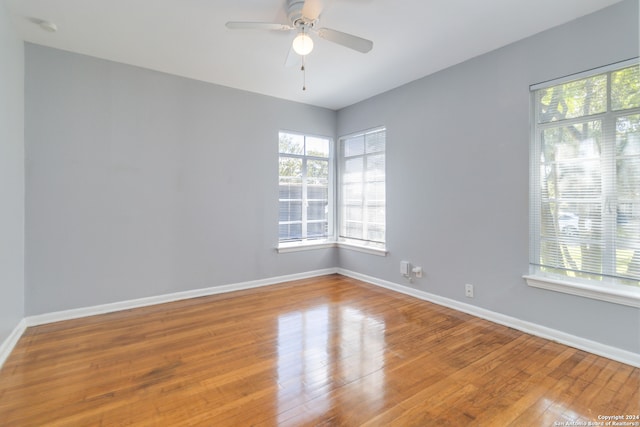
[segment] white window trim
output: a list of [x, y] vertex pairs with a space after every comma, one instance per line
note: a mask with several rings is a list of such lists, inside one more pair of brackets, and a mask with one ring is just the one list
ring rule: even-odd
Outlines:
[[278, 253], [288, 253], [302, 251], [331, 248], [336, 246], [335, 240], [329, 239], [319, 239], [317, 240], [303, 240], [299, 241], [283, 242], [279, 243], [276, 249]]
[[303, 251], [332, 248], [346, 249], [373, 255], [385, 257], [388, 253], [387, 248], [355, 244], [352, 242], [329, 240], [311, 240], [307, 241], [300, 241], [281, 243], [276, 247], [277, 253], [289, 253]]
[[[562, 277], [540, 271], [537, 267], [531, 265], [532, 273], [523, 276], [528, 286], [548, 290], [634, 307], [640, 307], [640, 287], [631, 286], [623, 284], [623, 280], [615, 278], [605, 278], [597, 281], [586, 279]], [[638, 64], [638, 57], [590, 70], [529, 86], [532, 93], [539, 89], [565, 83], [570, 81], [587, 77]], [[533, 162], [537, 155], [535, 137], [535, 123], [531, 123], [530, 161]], [[537, 190], [537, 183], [530, 180], [530, 193]], [[536, 111], [535, 100], [532, 96], [531, 105], [532, 111]], [[534, 242], [530, 242], [530, 250], [536, 250]]]
[[[278, 242], [275, 249], [279, 254], [292, 253], [296, 252], [332, 248], [345, 249], [372, 255], [385, 257], [388, 253], [385, 244], [374, 242], [363, 241], [361, 242], [349, 239], [338, 237], [338, 221], [336, 221], [340, 201], [338, 195], [337, 186], [339, 182], [337, 162], [338, 164], [337, 146], [332, 138], [322, 136], [303, 133], [295, 131], [281, 130], [280, 132], [288, 133], [306, 136], [326, 138], [330, 140], [329, 183], [329, 198], [333, 201], [329, 216], [329, 225], [330, 235], [324, 239], [305, 239], [294, 241], [288, 241]], [[371, 129], [365, 132], [371, 132], [386, 129], [383, 125]], [[343, 138], [359, 134], [358, 132], [342, 137]]]
[[640, 307], [640, 288], [616, 283], [616, 280], [594, 283], [587, 280], [581, 281], [575, 279], [567, 280], [542, 275], [541, 273], [523, 276], [529, 286], [598, 300], [635, 307]]
[[337, 247], [354, 251], [375, 255], [385, 257], [388, 252], [385, 245], [378, 244], [374, 244], [367, 242], [362, 243], [355, 241], [341, 238], [337, 242]]
[[[336, 192], [337, 196], [335, 206], [337, 219], [335, 227], [335, 232], [338, 245], [345, 248], [372, 254], [386, 256], [386, 217], [385, 220], [385, 242], [376, 242], [365, 240], [359, 241], [341, 236], [342, 218], [343, 213], [341, 210], [344, 195], [337, 187]], [[355, 132], [339, 137], [338, 142], [336, 146], [335, 159], [337, 165], [336, 170], [336, 187], [342, 186], [342, 172], [343, 164], [340, 153], [342, 149], [343, 141], [358, 135], [364, 135], [383, 131], [387, 131], [386, 126], [377, 126], [363, 131]], [[386, 164], [387, 142], [385, 136], [385, 162]], [[385, 177], [385, 186], [386, 184], [386, 175]]]
[[327, 139], [329, 142], [329, 157], [325, 158], [316, 156], [300, 155], [278, 152], [278, 158], [282, 155], [295, 158], [304, 158], [314, 160], [328, 160], [328, 198], [330, 207], [328, 218], [328, 228], [329, 232], [326, 238], [306, 239], [291, 241], [279, 241], [276, 247], [279, 253], [283, 253], [303, 250], [318, 249], [324, 247], [329, 247], [328, 244], [335, 241], [336, 196], [335, 198], [336, 174], [335, 164], [336, 158], [335, 143], [333, 137], [314, 134], [303, 133], [295, 131], [285, 130], [280, 130], [279, 133], [285, 133], [303, 136], [305, 138], [309, 137]]

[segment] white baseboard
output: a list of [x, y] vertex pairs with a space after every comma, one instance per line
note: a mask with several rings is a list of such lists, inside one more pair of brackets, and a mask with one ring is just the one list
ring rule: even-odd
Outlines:
[[331, 268], [287, 275], [206, 288], [173, 293], [93, 306], [48, 313], [38, 315], [28, 316], [22, 319], [7, 339], [0, 343], [0, 369], [8, 357], [27, 327], [107, 313], [187, 299], [254, 288], [309, 278], [337, 273], [337, 268]]
[[636, 367], [640, 367], [640, 354], [635, 353], [596, 342], [485, 309], [395, 283], [340, 268], [331, 268], [301, 273], [187, 291], [81, 308], [30, 316], [23, 318], [7, 339], [0, 343], [0, 368], [15, 346], [27, 327], [141, 307], [192, 298], [260, 287], [336, 273], [378, 286], [463, 312], [537, 336], [557, 342]]
[[0, 369], [12, 351], [27, 327], [27, 323], [25, 319], [22, 319], [9, 335], [0, 345]]
[[475, 316], [499, 324], [513, 328], [529, 334], [544, 338], [633, 366], [640, 367], [640, 354], [621, 349], [576, 336], [550, 328], [461, 302], [384, 280], [343, 269], [337, 269], [339, 274], [411, 296]]
[[27, 326], [35, 326], [50, 323], [95, 315], [108, 313], [153, 305], [177, 301], [187, 299], [261, 287], [296, 280], [298, 280], [337, 273], [337, 268], [330, 268], [307, 272], [256, 280], [179, 292], [130, 300], [81, 308], [67, 310], [25, 317]]

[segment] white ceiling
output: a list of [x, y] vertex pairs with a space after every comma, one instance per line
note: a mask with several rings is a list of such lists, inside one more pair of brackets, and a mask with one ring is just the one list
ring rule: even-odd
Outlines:
[[[286, 68], [284, 65], [293, 35], [281, 32], [250, 30], [229, 30], [224, 26], [227, 21], [263, 21], [287, 23], [286, 0], [5, 0], [19, 34], [25, 41], [299, 102], [335, 109], [344, 107], [463, 61], [616, 3], [621, 0], [326, 0], [319, 26], [331, 28], [373, 40], [373, 50], [365, 55], [315, 37], [315, 49], [306, 59], [306, 91], [302, 90], [302, 74], [298, 66]], [[48, 33], [32, 22], [31, 17], [56, 23], [58, 32]]]

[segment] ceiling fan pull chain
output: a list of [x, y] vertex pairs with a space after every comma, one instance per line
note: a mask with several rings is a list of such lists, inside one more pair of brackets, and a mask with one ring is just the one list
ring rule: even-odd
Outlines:
[[305, 58], [306, 57], [302, 56], [302, 63], [301, 70], [303, 74], [303, 85], [302, 90], [305, 91], [306, 91], [306, 75], [305, 62]]

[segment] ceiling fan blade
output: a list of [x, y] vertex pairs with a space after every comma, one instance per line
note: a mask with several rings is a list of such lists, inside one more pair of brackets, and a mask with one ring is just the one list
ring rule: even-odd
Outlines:
[[319, 18], [324, 8], [326, 0], [305, 0], [302, 10], [302, 15], [307, 18], [311, 20], [315, 20]]
[[319, 37], [365, 54], [373, 48], [373, 42], [369, 40], [360, 37], [335, 30], [327, 28], [320, 28], [317, 32]]
[[293, 48], [290, 43], [290, 45], [285, 63], [286, 64], [284, 64], [286, 68], [290, 68], [296, 65], [297, 65], [299, 59], [299, 55], [295, 52]]
[[290, 25], [275, 23], [255, 22], [230, 21], [226, 23], [226, 27], [230, 29], [247, 29], [270, 30], [290, 30], [294, 28]]

